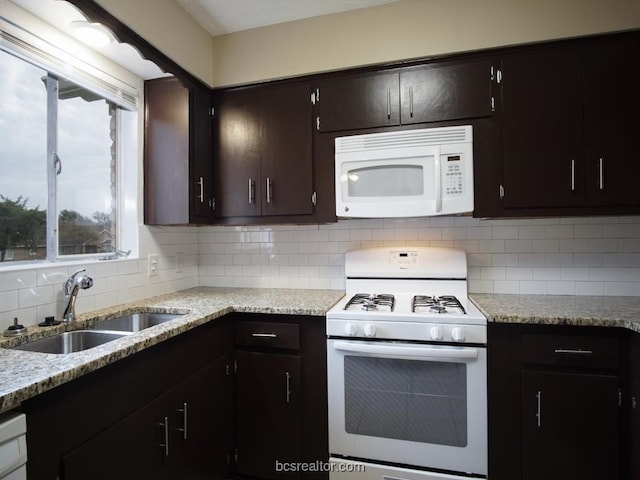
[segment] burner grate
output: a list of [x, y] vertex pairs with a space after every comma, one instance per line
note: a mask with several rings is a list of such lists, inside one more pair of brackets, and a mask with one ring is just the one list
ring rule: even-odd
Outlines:
[[347, 303], [344, 308], [344, 310], [348, 310], [352, 306], [360, 305], [362, 310], [378, 310], [378, 307], [388, 307], [390, 311], [394, 311], [395, 301], [395, 297], [391, 294], [369, 294], [357, 293]]
[[466, 314], [466, 311], [456, 296], [447, 295], [439, 296], [415, 295], [412, 300], [412, 312], [415, 313], [417, 308], [428, 308], [430, 312], [442, 314], [447, 313], [449, 308], [458, 309], [461, 313]]

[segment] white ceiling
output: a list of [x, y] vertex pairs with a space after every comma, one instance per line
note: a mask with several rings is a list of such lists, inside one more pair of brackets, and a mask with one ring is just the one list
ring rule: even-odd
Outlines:
[[302, 19], [396, 2], [397, 0], [175, 0], [213, 36], [217, 36], [264, 26]]

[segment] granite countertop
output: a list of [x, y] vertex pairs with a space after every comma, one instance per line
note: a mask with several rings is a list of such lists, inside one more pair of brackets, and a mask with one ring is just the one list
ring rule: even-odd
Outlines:
[[[322, 316], [344, 295], [344, 291], [330, 290], [212, 288], [201, 287], [146, 299], [141, 301], [78, 315], [77, 321], [71, 324], [48, 327], [29, 327], [26, 335], [16, 338], [1, 338], [0, 345], [0, 413], [19, 406], [21, 402], [39, 394], [203, 324], [232, 312], [236, 312]], [[84, 351], [65, 355], [48, 354], [7, 349], [12, 346], [66, 330], [85, 328], [101, 320], [141, 310], [185, 314], [173, 320]]]
[[621, 327], [640, 333], [640, 297], [587, 296], [526, 295], [492, 294], [470, 294], [473, 301], [487, 317], [489, 322], [545, 324], [612, 327]]

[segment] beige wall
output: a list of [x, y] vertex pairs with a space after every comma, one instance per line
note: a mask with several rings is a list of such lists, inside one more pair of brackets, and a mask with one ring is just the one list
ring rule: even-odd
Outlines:
[[402, 0], [397, 3], [256, 29], [214, 38], [214, 86], [231, 85], [403, 59], [598, 33], [640, 28], [640, 0]]
[[173, 60], [206, 84], [213, 85], [213, 44], [212, 39], [208, 32], [203, 28], [174, 0], [94, 0], [100, 5]]

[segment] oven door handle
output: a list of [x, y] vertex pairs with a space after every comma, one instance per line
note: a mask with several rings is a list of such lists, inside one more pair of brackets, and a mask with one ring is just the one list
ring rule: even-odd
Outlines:
[[375, 344], [338, 341], [334, 343], [333, 349], [341, 351], [373, 355], [382, 355], [396, 358], [413, 359], [441, 359], [464, 360], [473, 360], [478, 358], [478, 351], [474, 348], [456, 347], [406, 346]]

